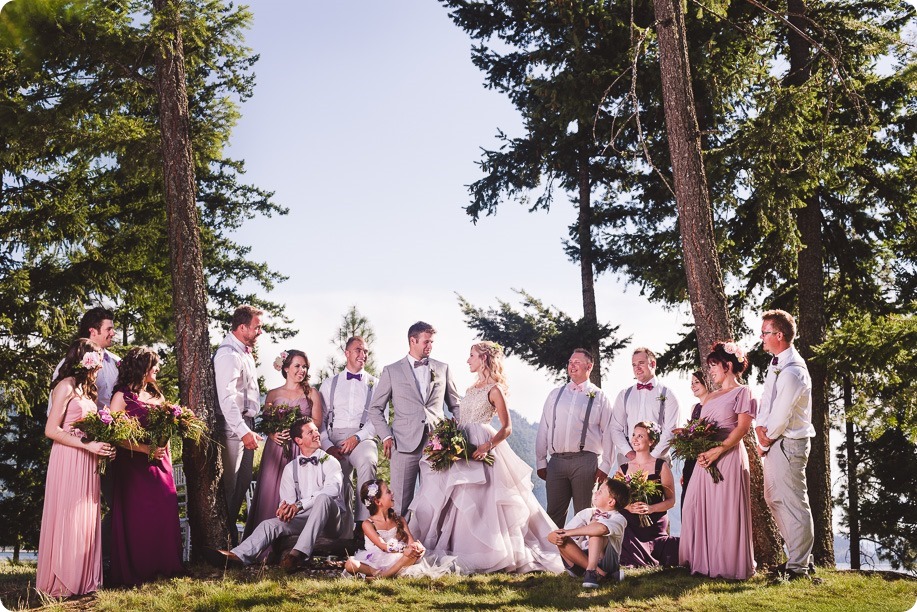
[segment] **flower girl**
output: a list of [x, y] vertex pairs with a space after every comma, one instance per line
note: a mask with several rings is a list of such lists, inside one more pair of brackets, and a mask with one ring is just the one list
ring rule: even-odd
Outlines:
[[400, 574], [404, 575], [416, 573], [404, 571], [420, 561], [426, 551], [423, 544], [413, 538], [405, 520], [394, 511], [394, 497], [386, 482], [380, 479], [366, 481], [361, 488], [361, 501], [369, 510], [371, 516], [361, 524], [365, 537], [365, 549], [348, 558], [345, 564], [345, 575], [361, 575], [365, 577], [388, 577]]

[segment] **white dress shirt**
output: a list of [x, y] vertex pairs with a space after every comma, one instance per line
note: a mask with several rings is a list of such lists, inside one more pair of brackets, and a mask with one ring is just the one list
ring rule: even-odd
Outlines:
[[[643, 421], [655, 422], [661, 429], [660, 440], [650, 453], [654, 458], [667, 457], [673, 435], [672, 430], [679, 426], [680, 407], [674, 393], [659, 382], [654, 376], [647, 384], [653, 384], [653, 389], [637, 389], [636, 384], [621, 391], [616, 398], [613, 409], [611, 430], [614, 443], [620, 454], [625, 455], [632, 450], [630, 439], [636, 424]], [[660, 399], [664, 394], [663, 422], [659, 422]], [[631, 390], [625, 406], [625, 399], [628, 390]]]
[[240, 439], [251, 431], [245, 422], [243, 417], [254, 418], [260, 408], [260, 392], [258, 386], [255, 362], [250, 349], [236, 338], [233, 334], [229, 332], [213, 357], [217, 394], [220, 408], [228, 428]]
[[419, 385], [422, 398], [425, 403], [428, 398], [428, 386], [431, 380], [431, 371], [429, 365], [423, 365], [416, 367], [414, 367], [415, 358], [408, 353], [406, 359]]
[[778, 363], [770, 365], [766, 376], [757, 414], [757, 426], [765, 426], [767, 438], [775, 440], [782, 436], [791, 439], [811, 438], [816, 434], [811, 421], [811, 380], [805, 362], [793, 346], [777, 355]]
[[[374, 387], [379, 380], [362, 369], [357, 374], [361, 375], [361, 380], [353, 379], [348, 380], [346, 374], [350, 371], [345, 369], [334, 377], [324, 380], [319, 390], [323, 401], [325, 426], [322, 431], [322, 448], [326, 449], [334, 446], [329, 437], [327, 429], [356, 429], [355, 435], [360, 442], [375, 437], [375, 430], [368, 416], [362, 428], [360, 427], [367, 404], [367, 398], [371, 399]], [[332, 388], [335, 392], [332, 398]], [[333, 383], [336, 378], [338, 383]]]
[[[97, 397], [96, 404], [99, 409], [110, 405], [114, 387], [117, 381], [119, 369], [120, 359], [113, 353], [107, 350], [103, 351], [104, 356], [102, 366], [96, 377]], [[52, 376], [52, 381], [56, 379], [64, 360], [61, 360], [57, 365]], [[50, 413], [51, 402], [49, 397], [48, 409]]]
[[[579, 452], [585, 414], [591, 394], [595, 393], [583, 450], [591, 452], [598, 456], [598, 468], [605, 473], [611, 473], [614, 456], [614, 446], [610, 435], [611, 415], [611, 405], [607, 397], [600, 388], [588, 381], [578, 385], [571, 382], [549, 393], [543, 411], [536, 438], [536, 469], [547, 468], [548, 456], [557, 453]], [[562, 394], [558, 402], [558, 393]]]
[[299, 457], [295, 458], [285, 466], [280, 483], [280, 500], [289, 504], [293, 504], [297, 501], [293, 476], [293, 469], [298, 470], [298, 476], [302, 509], [298, 514], [309, 511], [314, 504], [315, 498], [320, 494], [324, 494], [334, 499], [339, 507], [343, 510], [343, 504], [341, 493], [343, 478], [340, 464], [337, 459], [318, 448], [311, 456], [318, 459], [318, 464], [307, 463], [303, 465], [299, 465]]

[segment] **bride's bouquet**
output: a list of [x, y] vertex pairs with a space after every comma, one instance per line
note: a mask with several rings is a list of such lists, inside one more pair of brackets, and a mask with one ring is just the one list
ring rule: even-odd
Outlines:
[[[646, 475], [642, 470], [638, 470], [632, 474], [617, 474], [614, 478], [625, 483], [628, 487], [631, 501], [641, 501], [649, 505], [650, 499], [659, 496], [661, 492], [661, 488], [660, 483], [654, 480], [649, 480]], [[638, 516], [641, 527], [648, 527], [652, 525], [653, 521], [649, 515], [643, 514], [639, 514]]]
[[[688, 422], [685, 427], [674, 429], [671, 447], [673, 457], [684, 459], [697, 459], [698, 455], [722, 444], [718, 439], [721, 429], [717, 423], [706, 418], [699, 418]], [[711, 476], [714, 483], [720, 483], [723, 479], [722, 474], [714, 462], [705, 468]]]
[[191, 409], [175, 404], [148, 405], [147, 424], [145, 428], [146, 437], [150, 443], [150, 461], [152, 461], [156, 449], [165, 447], [173, 436], [178, 436], [197, 443], [207, 431], [206, 423], [195, 415]]
[[[81, 438], [82, 443], [87, 443], [95, 441], [116, 445], [125, 441], [135, 444], [143, 437], [143, 431], [137, 419], [122, 411], [111, 413], [108, 408], [103, 408], [95, 412], [91, 412], [82, 418], [71, 423], [71, 428], [74, 434]], [[104, 474], [111, 459], [110, 457], [99, 457], [97, 473]]]
[[[443, 471], [451, 467], [454, 462], [461, 460], [472, 460], [475, 447], [470, 441], [465, 432], [459, 427], [454, 419], [443, 419], [433, 430], [423, 452], [434, 471]], [[482, 462], [490, 465], [494, 465], [494, 457], [488, 453]]]

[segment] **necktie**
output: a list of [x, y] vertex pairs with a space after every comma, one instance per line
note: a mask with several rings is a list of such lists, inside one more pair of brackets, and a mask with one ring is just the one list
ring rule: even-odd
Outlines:
[[774, 356], [771, 361], [771, 365], [777, 365], [779, 361], [777, 356]]
[[362, 374], [355, 374], [348, 372], [346, 374], [346, 380], [357, 379], [355, 380], [361, 381], [362, 379]]
[[424, 359], [414, 361], [413, 367], [416, 368], [423, 366], [427, 366], [428, 364], [428, 358], [422, 358]]
[[645, 384], [641, 383], [637, 383], [637, 390], [652, 390], [653, 388], [653, 384], [651, 383], [647, 383]]
[[318, 465], [318, 461], [317, 457], [312, 456], [308, 457], [299, 457], [299, 466], [305, 465], [310, 463], [314, 465]]

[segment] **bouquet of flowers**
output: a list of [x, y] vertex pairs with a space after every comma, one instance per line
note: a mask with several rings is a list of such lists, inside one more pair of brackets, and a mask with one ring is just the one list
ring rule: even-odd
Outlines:
[[[646, 475], [642, 470], [638, 470], [632, 474], [619, 474], [614, 477], [628, 485], [631, 501], [642, 501], [648, 504], [650, 499], [661, 495], [661, 487], [660, 483], [654, 480], [649, 480]], [[638, 515], [641, 527], [648, 527], [652, 525], [653, 521], [649, 515], [643, 514]]]
[[[289, 430], [293, 423], [302, 418], [302, 416], [299, 406], [293, 406], [282, 403], [275, 404], [271, 403], [266, 403], [262, 408], [255, 425], [255, 430], [260, 433], [267, 435]], [[289, 443], [283, 446], [283, 458], [290, 459], [292, 454]]]
[[[716, 422], [703, 418], [688, 421], [685, 427], [674, 429], [671, 444], [672, 453], [674, 457], [684, 459], [696, 459], [698, 455], [717, 446], [721, 446], [721, 441], [716, 439], [721, 431]], [[723, 475], [713, 462], [705, 468], [711, 476], [714, 483], [720, 483], [723, 479]]]
[[[111, 413], [108, 408], [103, 408], [96, 412], [92, 412], [70, 424], [74, 434], [80, 437], [83, 443], [87, 443], [95, 441], [116, 445], [121, 442], [126, 441], [136, 444], [143, 435], [143, 431], [137, 419], [122, 411]], [[111, 459], [110, 457], [99, 457], [97, 472], [103, 475]]]
[[164, 448], [173, 436], [179, 436], [197, 443], [207, 431], [206, 423], [195, 415], [191, 409], [175, 404], [163, 403], [159, 405], [149, 405], [144, 437], [150, 441], [150, 461], [154, 461], [154, 453], [157, 448]]
[[[433, 430], [423, 452], [434, 471], [442, 471], [451, 467], [454, 462], [461, 460], [471, 460], [474, 450], [474, 446], [470, 441], [464, 431], [460, 429], [454, 419], [443, 419]], [[494, 457], [488, 454], [483, 461], [489, 465], [494, 465]]]

